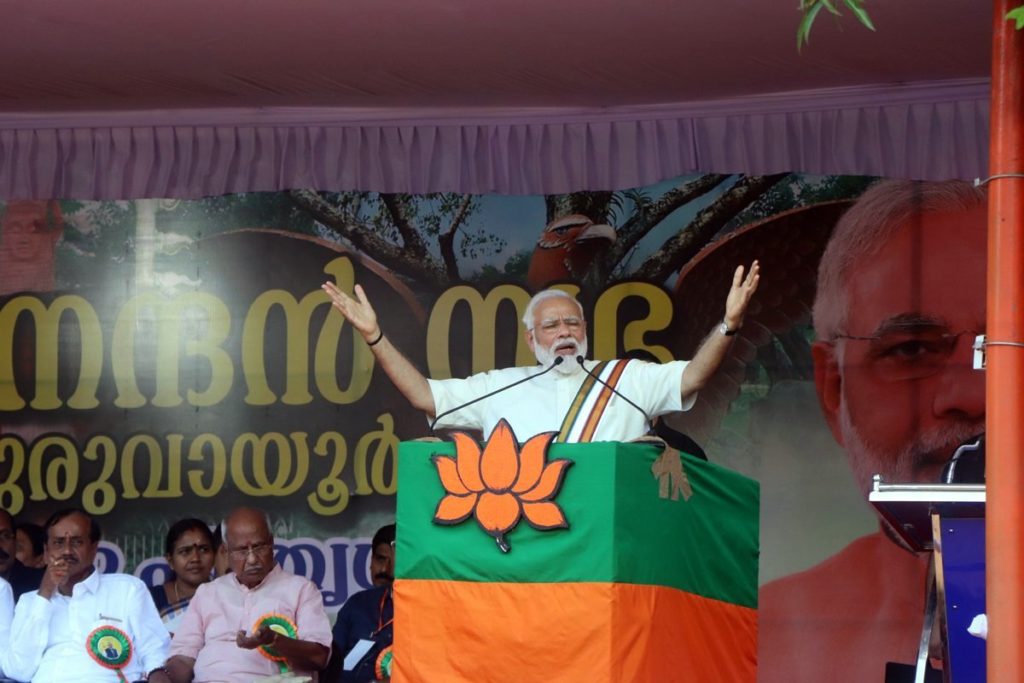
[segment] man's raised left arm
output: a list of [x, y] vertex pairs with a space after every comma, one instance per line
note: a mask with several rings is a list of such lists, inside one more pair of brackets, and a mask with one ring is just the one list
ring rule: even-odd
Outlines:
[[[733, 341], [733, 336], [741, 327], [750, 301], [759, 284], [760, 270], [759, 262], [755, 260], [746, 274], [744, 266], [738, 266], [734, 274], [733, 280], [727, 297], [723, 322], [713, 328], [683, 372], [681, 383], [681, 394], [684, 405], [690, 395], [704, 387], [718, 369], [725, 357]], [[720, 329], [724, 323], [725, 329]]]

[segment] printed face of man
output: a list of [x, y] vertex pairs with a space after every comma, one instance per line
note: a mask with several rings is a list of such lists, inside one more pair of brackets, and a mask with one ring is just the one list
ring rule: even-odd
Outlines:
[[32, 203], [12, 203], [4, 215], [0, 227], [3, 238], [2, 242], [13, 260], [24, 262], [35, 262], [52, 249], [54, 236], [45, 229], [46, 215], [45, 206]]
[[587, 356], [586, 324], [581, 311], [574, 301], [563, 297], [556, 297], [542, 300], [534, 310], [533, 330], [526, 330], [526, 341], [541, 365], [550, 365], [557, 356], [564, 356], [565, 360], [558, 368], [559, 372], [569, 373], [578, 368], [575, 359], [577, 355]]
[[975, 335], [984, 333], [986, 320], [986, 212], [984, 206], [965, 212], [926, 213], [902, 226], [874, 256], [866, 257], [851, 269], [847, 282], [849, 311], [846, 328], [833, 346], [818, 341], [814, 351], [819, 398], [836, 439], [845, 447], [861, 491], [870, 491], [872, 474], [879, 473], [889, 482], [935, 482], [958, 444], [984, 430], [985, 406], [984, 373], [972, 368], [972, 345]]

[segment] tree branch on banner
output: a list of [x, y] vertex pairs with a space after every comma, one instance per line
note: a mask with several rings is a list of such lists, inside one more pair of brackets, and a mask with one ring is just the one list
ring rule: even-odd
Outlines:
[[712, 204], [699, 212], [689, 224], [674, 234], [633, 273], [635, 277], [660, 282], [665, 281], [677, 271], [703, 248], [729, 220], [752, 203], [788, 174], [776, 174], [765, 176], [743, 176], [724, 194]]
[[609, 273], [636, 246], [639, 241], [677, 209], [707, 193], [730, 177], [723, 174], [707, 174], [670, 190], [657, 200], [649, 203], [637, 202], [639, 208], [617, 231], [617, 242], [610, 249], [605, 258], [605, 268]]
[[348, 242], [355, 248], [387, 267], [404, 276], [416, 279], [438, 287], [445, 285], [448, 280], [443, 267], [436, 259], [427, 254], [418, 237], [424, 256], [413, 258], [403, 245], [394, 244], [376, 232], [370, 224], [356, 219], [322, 197], [319, 193], [309, 190], [291, 190], [290, 195], [295, 202], [310, 213], [316, 220]]
[[468, 214], [472, 204], [472, 198], [467, 195], [463, 200], [451, 222], [448, 229], [438, 236], [439, 247], [449, 278], [454, 281], [458, 281], [460, 277], [454, 246], [455, 237], [462, 223]]

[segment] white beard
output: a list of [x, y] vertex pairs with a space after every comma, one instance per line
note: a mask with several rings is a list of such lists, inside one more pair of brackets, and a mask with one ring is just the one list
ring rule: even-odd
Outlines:
[[577, 355], [586, 358], [588, 351], [588, 343], [586, 337], [578, 344], [574, 339], [564, 340], [557, 340], [545, 349], [540, 344], [535, 344], [534, 351], [537, 361], [544, 367], [550, 366], [560, 354], [556, 354], [555, 349], [559, 346], [571, 341], [576, 348], [572, 354], [563, 356], [564, 361], [555, 367], [555, 372], [568, 376], [584, 370], [576, 360]]
[[929, 461], [929, 454], [948, 446], [950, 458], [957, 446], [971, 437], [984, 431], [984, 421], [974, 422], [963, 420], [940, 425], [915, 435], [913, 440], [895, 452], [888, 452], [883, 448], [869, 443], [853, 422], [845, 395], [840, 397], [840, 429], [847, 454], [858, 486], [865, 495], [871, 490], [873, 474], [881, 474], [885, 483], [938, 483], [938, 477], [925, 476], [924, 471], [935, 463]]

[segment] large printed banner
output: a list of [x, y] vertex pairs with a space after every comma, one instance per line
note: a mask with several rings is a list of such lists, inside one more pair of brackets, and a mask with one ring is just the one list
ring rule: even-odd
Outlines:
[[[389, 338], [429, 377], [443, 378], [533, 361], [518, 322], [530, 294], [553, 283], [578, 295], [585, 308], [592, 357], [607, 359], [642, 350], [659, 359], [688, 358], [720, 319], [735, 266], [761, 260], [763, 280], [731, 355], [693, 410], [668, 420], [703, 446], [710, 459], [759, 480], [762, 491], [761, 680], [866, 680], [890, 661], [914, 661], [925, 565], [884, 537], [863, 498], [869, 469], [910, 478], [932, 477], [936, 460], [983, 420], [984, 406], [963, 403], [981, 380], [964, 359], [953, 378], [944, 369], [962, 356], [965, 332], [984, 328], [984, 225], [963, 201], [958, 220], [899, 219], [906, 228], [851, 241], [835, 307], [843, 324], [818, 345], [811, 323], [819, 263], [838, 219], [872, 182], [872, 178], [783, 176], [693, 176], [628, 191], [528, 197], [291, 192], [242, 194], [196, 200], [8, 202], [0, 219], [0, 504], [20, 521], [41, 522], [56, 509], [78, 505], [97, 517], [105, 531], [101, 561], [106, 571], [132, 571], [154, 584], [166, 578], [162, 541], [170, 523], [190, 515], [215, 523], [239, 503], [263, 507], [273, 516], [279, 562], [321, 584], [332, 611], [368, 583], [369, 535], [395, 516], [397, 444], [430, 434], [427, 419], [409, 406], [376, 365], [370, 349], [332, 307], [319, 285], [330, 279], [345, 291], [363, 285]], [[884, 586], [914, 594], [874, 604]]]

